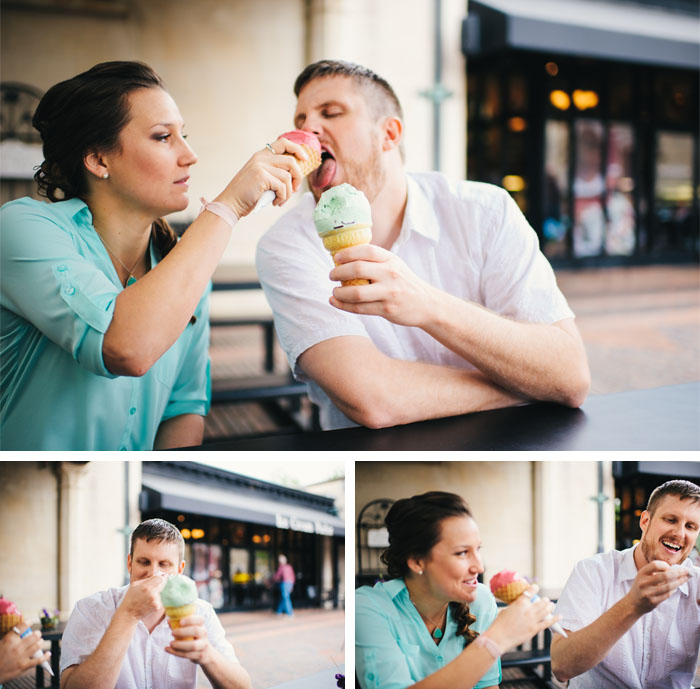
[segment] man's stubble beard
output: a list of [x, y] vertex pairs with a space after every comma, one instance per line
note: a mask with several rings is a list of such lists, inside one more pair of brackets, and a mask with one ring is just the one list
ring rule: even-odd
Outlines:
[[[343, 182], [347, 183], [364, 193], [370, 203], [376, 198], [384, 186], [386, 178], [386, 174], [381, 165], [381, 151], [374, 149], [369, 159], [364, 162], [350, 161], [344, 161], [343, 166], [344, 177]], [[317, 203], [323, 191], [312, 187], [312, 192]], [[330, 188], [341, 183], [334, 181]]]

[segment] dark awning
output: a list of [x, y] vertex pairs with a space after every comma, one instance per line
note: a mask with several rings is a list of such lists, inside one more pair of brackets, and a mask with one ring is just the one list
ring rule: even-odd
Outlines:
[[146, 511], [166, 510], [191, 513], [249, 522], [264, 525], [323, 535], [345, 536], [344, 522], [339, 518], [326, 512], [301, 505], [279, 501], [256, 494], [247, 495], [243, 492], [235, 492], [209, 485], [201, 485], [166, 476], [157, 476], [144, 473], [142, 477], [143, 488], [141, 510]]
[[700, 17], [688, 13], [591, 0], [539, 0], [535, 3], [521, 0], [468, 0], [468, 15], [462, 26], [462, 50], [467, 57], [493, 54], [509, 50], [523, 50], [589, 57], [610, 60], [695, 69], [700, 68]]

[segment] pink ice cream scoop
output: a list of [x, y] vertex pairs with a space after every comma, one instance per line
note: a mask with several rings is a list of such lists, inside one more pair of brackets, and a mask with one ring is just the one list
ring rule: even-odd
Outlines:
[[[503, 570], [491, 577], [490, 584], [490, 588], [493, 595], [498, 599], [507, 604], [511, 603], [524, 593], [530, 586], [530, 582], [515, 571], [507, 570]], [[566, 633], [559, 623], [553, 623], [550, 626], [553, 631], [567, 638]], [[530, 602], [533, 603], [541, 597], [535, 593], [530, 598]], [[554, 618], [550, 613], [546, 619]]]
[[[299, 160], [299, 165], [303, 175], [306, 176], [321, 165], [321, 145], [316, 135], [310, 132], [296, 129], [283, 134], [279, 137], [300, 145], [308, 156], [308, 160]], [[252, 212], [255, 213], [270, 204], [275, 199], [275, 192], [271, 190], [267, 190], [261, 196]]]

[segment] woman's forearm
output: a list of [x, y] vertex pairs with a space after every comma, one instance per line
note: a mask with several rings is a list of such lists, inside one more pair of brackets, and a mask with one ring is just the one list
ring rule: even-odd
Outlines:
[[177, 339], [186, 327], [229, 241], [231, 228], [223, 219], [209, 212], [204, 212], [196, 219], [177, 244], [163, 260], [139, 280], [121, 292], [117, 298], [112, 321], [104, 337], [103, 356], [105, 365], [110, 372], [119, 375], [139, 376], [144, 374]]

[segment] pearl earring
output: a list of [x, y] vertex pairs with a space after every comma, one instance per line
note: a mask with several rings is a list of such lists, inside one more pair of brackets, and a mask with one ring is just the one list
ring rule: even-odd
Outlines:
[[419, 575], [423, 575], [423, 570], [419, 570]]
[[106, 172], [102, 174], [102, 179], [106, 179], [105, 180], [109, 178], [109, 174], [110, 173]]

